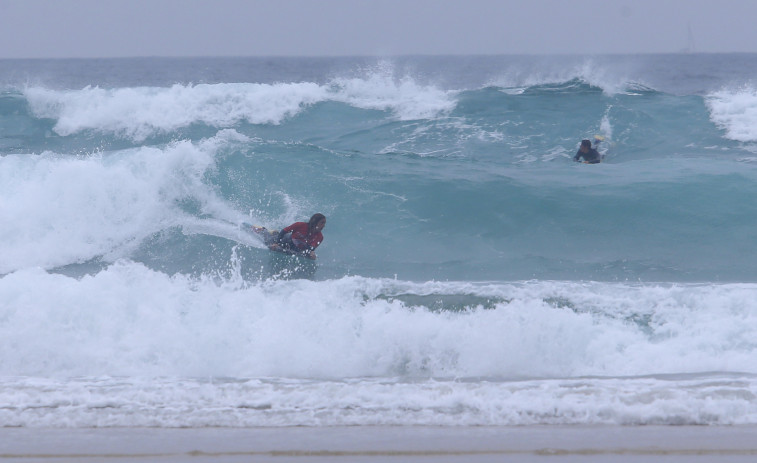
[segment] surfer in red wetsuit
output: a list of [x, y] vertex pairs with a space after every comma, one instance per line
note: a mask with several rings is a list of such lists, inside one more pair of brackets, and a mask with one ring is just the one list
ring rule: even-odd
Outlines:
[[316, 259], [316, 255], [314, 251], [320, 244], [324, 240], [321, 231], [325, 226], [326, 222], [326, 218], [323, 214], [317, 213], [310, 218], [309, 222], [297, 222], [281, 230], [278, 235], [275, 242], [268, 246], [271, 250], [290, 252], [302, 255], [311, 259]]

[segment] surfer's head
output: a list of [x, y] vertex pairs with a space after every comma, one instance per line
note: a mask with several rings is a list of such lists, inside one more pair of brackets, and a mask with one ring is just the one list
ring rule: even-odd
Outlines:
[[326, 221], [326, 217], [320, 213], [315, 213], [310, 219], [308, 223], [308, 229], [310, 233], [315, 232], [319, 232], [325, 227]]
[[588, 151], [591, 147], [591, 141], [587, 139], [585, 139], [581, 141], [581, 145], [580, 147], [581, 151], [588, 152]]

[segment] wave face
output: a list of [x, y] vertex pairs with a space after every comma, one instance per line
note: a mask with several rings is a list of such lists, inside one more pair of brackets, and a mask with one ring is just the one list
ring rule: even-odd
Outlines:
[[[757, 271], [751, 251], [757, 222], [757, 108], [756, 55], [673, 55], [628, 57], [475, 57], [60, 60], [0, 60], [0, 389], [0, 422], [8, 426], [281, 426], [296, 425], [757, 424]], [[329, 218], [316, 262], [272, 253], [242, 223], [278, 228], [316, 213]], [[602, 135], [603, 164], [572, 163], [580, 139]]]

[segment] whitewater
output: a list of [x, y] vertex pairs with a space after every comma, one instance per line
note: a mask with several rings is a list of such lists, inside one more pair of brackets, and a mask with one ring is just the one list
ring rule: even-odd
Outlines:
[[[0, 60], [0, 426], [42, 428], [160, 427], [165, 428], [417, 425], [446, 426], [578, 425], [757, 425], [757, 270], [753, 254], [757, 215], [757, 54], [572, 57], [221, 58], [77, 60]], [[244, 223], [277, 229], [308, 218], [317, 211], [328, 217], [317, 261], [271, 253]], [[596, 166], [572, 162], [580, 140], [600, 135], [604, 162]]]

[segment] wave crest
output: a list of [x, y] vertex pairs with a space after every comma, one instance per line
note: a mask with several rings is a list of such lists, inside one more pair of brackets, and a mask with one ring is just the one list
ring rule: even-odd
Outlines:
[[59, 135], [67, 136], [86, 131], [109, 134], [139, 142], [156, 135], [166, 134], [198, 123], [217, 128], [230, 128], [244, 122], [251, 124], [278, 124], [298, 114], [311, 105], [325, 101], [334, 101], [358, 108], [386, 111], [399, 120], [433, 118], [450, 111], [455, 107], [454, 93], [419, 84], [410, 77], [396, 79], [390, 74], [379, 72], [360, 78], [338, 78], [325, 85], [310, 82], [266, 84], [250, 83], [230, 83], [187, 85], [177, 84], [170, 87], [133, 87], [110, 89], [89, 86], [79, 90], [54, 90], [37, 87], [26, 88], [23, 92], [35, 117], [56, 120], [53, 130]]
[[174, 85], [168, 88], [146, 87], [107, 89], [96, 87], [87, 87], [81, 90], [58, 91], [41, 88], [28, 88], [24, 92], [35, 115], [42, 118], [56, 119], [55, 132], [64, 136], [87, 130], [114, 134], [137, 141], [141, 141], [155, 134], [166, 133], [200, 122], [218, 128], [232, 126], [244, 120], [253, 124], [276, 124], [302, 110], [306, 106], [326, 99], [326, 89], [313, 83], [296, 84], [228, 84]]

